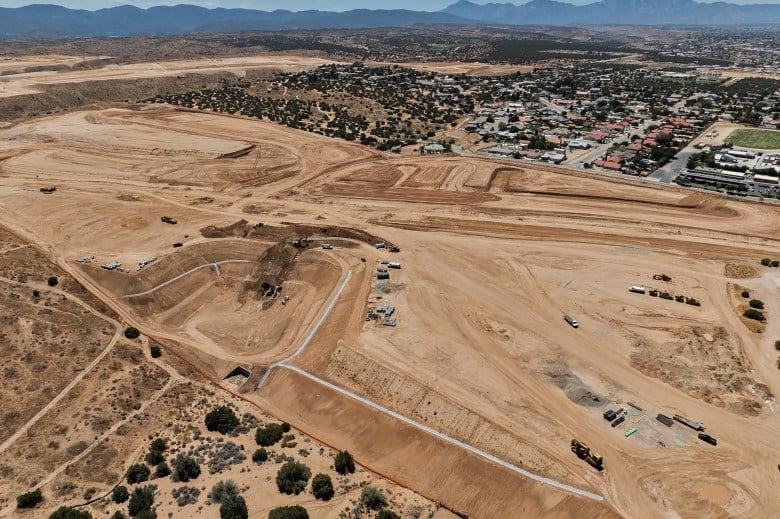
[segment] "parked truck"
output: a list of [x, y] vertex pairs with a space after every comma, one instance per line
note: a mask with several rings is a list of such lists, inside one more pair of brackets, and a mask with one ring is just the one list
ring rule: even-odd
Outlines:
[[694, 422], [679, 414], [675, 414], [673, 418], [677, 421], [697, 431], [703, 431], [705, 428], [702, 422]]
[[578, 328], [579, 324], [577, 320], [573, 319], [572, 317], [568, 315], [564, 315], [564, 320], [568, 323], [574, 328]]

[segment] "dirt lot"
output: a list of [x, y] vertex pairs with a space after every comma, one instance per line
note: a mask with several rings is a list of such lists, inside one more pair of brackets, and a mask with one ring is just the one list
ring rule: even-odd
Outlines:
[[[327, 507], [309, 495], [283, 499], [273, 488], [271, 467], [242, 465], [224, 473], [248, 486], [249, 509], [263, 513], [277, 503], [302, 502], [315, 517], [338, 517], [358, 494], [353, 486], [366, 478], [391, 491], [404, 515], [437, 502], [472, 517], [500, 517], [520, 509], [530, 516], [645, 517], [763, 517], [780, 513], [771, 491], [780, 483], [775, 396], [780, 389], [774, 341], [780, 338], [780, 273], [758, 263], [762, 257], [780, 258], [780, 210], [772, 206], [723, 199], [679, 188], [663, 188], [626, 180], [614, 181], [553, 168], [510, 168], [486, 159], [397, 156], [255, 120], [147, 106], [48, 117], [0, 130], [0, 221], [19, 235], [0, 243], [0, 259], [28, 242], [85, 287], [90, 303], [162, 344], [171, 365], [147, 357], [139, 366], [108, 354], [94, 370], [116, 371], [117, 382], [87, 377], [74, 386], [70, 425], [52, 419], [49, 427], [68, 427], [68, 442], [90, 442], [79, 435], [96, 427], [110, 438], [61, 471], [70, 443], [38, 463], [25, 479], [7, 471], [8, 500], [23, 486], [46, 480], [45, 494], [76, 502], [88, 484], [105, 491], [123, 469], [88, 474], [88, 460], [117, 459], [126, 466], [139, 457], [151, 427], [175, 438], [176, 449], [214, 445], [190, 433], [210, 403], [225, 399], [260, 416], [254, 405], [306, 432], [296, 448], [277, 451], [308, 458], [313, 470], [327, 470], [329, 449], [348, 449], [370, 471], [355, 475]], [[117, 388], [138, 378], [143, 365], [150, 384], [139, 389], [144, 412], [112, 431], [123, 415], [106, 413], [106, 424], [97, 424], [84, 399], [93, 394], [101, 410], [120, 397]], [[767, 324], [760, 334], [743, 325], [731, 286], [735, 281], [766, 303]], [[63, 312], [74, 311], [44, 289], [38, 306], [29, 303], [31, 287], [7, 284], [10, 297], [37, 319], [46, 300]], [[700, 442], [693, 431], [678, 423], [669, 428], [654, 419], [659, 412], [702, 421], [719, 446]], [[605, 457], [605, 471], [597, 472], [570, 452], [571, 438], [583, 440]], [[30, 455], [49, 429], [32, 429], [6, 452]], [[178, 514], [171, 482], [159, 481], [159, 512]], [[624, 424], [612, 429], [601, 413], [617, 406], [631, 407]], [[381, 305], [395, 306], [396, 327], [370, 317]], [[672, 300], [628, 292], [629, 284], [670, 293]], [[118, 326], [91, 314], [103, 327], [100, 345], [109, 343]], [[239, 365], [251, 372], [244, 384], [222, 380]], [[346, 236], [312, 229], [354, 228], [366, 234]], [[42, 407], [51, 393], [35, 390], [28, 397]], [[518, 468], [555, 481], [558, 488], [521, 474]], [[39, 325], [43, 338], [61, 340], [50, 325]], [[398, 246], [400, 253], [374, 247], [374, 240]], [[575, 316], [581, 328], [568, 327], [562, 314]], [[229, 441], [251, 448], [250, 434]], [[313, 240], [307, 248], [291, 244], [306, 235]], [[99, 268], [112, 261], [122, 262], [122, 271]], [[701, 306], [676, 301], [673, 295], [694, 298]], [[90, 360], [74, 356], [72, 371]], [[178, 219], [176, 226], [161, 222], [163, 214]], [[400, 490], [389, 479], [432, 500]], [[136, 263], [153, 257], [157, 260], [140, 270]], [[203, 513], [216, 517], [216, 507], [205, 505]], [[241, 395], [239, 401], [209, 383]], [[381, 261], [399, 262], [401, 269], [388, 268]], [[114, 511], [102, 501], [95, 510]], [[53, 195], [38, 191], [55, 185]], [[75, 259], [95, 256], [87, 265]]]

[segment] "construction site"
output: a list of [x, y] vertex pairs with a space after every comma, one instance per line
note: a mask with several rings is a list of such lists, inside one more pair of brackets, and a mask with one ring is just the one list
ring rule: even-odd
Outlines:
[[[780, 386], [776, 340], [780, 339], [780, 270], [760, 264], [761, 258], [780, 258], [780, 208], [638, 180], [609, 178], [542, 165], [512, 166], [489, 159], [443, 156], [403, 156], [247, 118], [142, 104], [46, 116], [0, 129], [0, 223], [8, 237], [0, 249], [4, 278], [11, 278], [24, 250], [36, 251], [91, 306], [110, 316], [94, 352], [62, 353], [83, 369], [120, 329], [130, 325], [165, 351], [162, 359], [148, 359], [148, 373], [132, 372], [132, 361], [117, 359], [124, 377], [150, 380], [136, 399], [142, 402], [175, 381], [197, 398], [202, 390], [282, 422], [325, 449], [350, 451], [363, 472], [406, 503], [404, 518], [415, 506], [437, 518], [542, 517], [770, 517], [780, 515], [775, 489], [780, 485], [780, 421], [775, 402]], [[55, 460], [38, 460], [31, 445], [23, 451], [37, 468], [28, 475], [9, 468], [17, 443], [0, 449], [0, 508], [8, 514], [16, 494], [37, 486], [53, 497], [56, 484], [80, 485], [78, 473], [64, 470], [48, 480], [45, 474], [82, 451], [60, 449]], [[135, 459], [147, 435], [124, 434], [108, 417], [100, 441], [113, 448], [111, 473], [88, 485], [108, 492]], [[743, 317], [743, 290], [764, 302], [760, 329]], [[338, 517], [350, 498], [347, 493], [337, 505], [309, 509], [313, 517]], [[47, 500], [47, 506], [82, 502], [79, 489]], [[21, 408], [0, 440], [6, 441], [29, 419]], [[171, 411], [155, 403], [151, 418], [164, 431]], [[265, 518], [267, 494], [258, 494], [249, 507]], [[194, 425], [180, 423], [175, 436], [184, 446]], [[46, 408], [43, 395], [29, 404], [29, 415]], [[66, 388], [72, 368], [48, 395]], [[201, 516], [218, 518], [218, 508], [205, 507]], [[77, 439], [88, 449], [94, 438], [86, 433]], [[93, 511], [110, 513], [110, 506], [97, 503]], [[175, 515], [189, 509], [160, 508]]]

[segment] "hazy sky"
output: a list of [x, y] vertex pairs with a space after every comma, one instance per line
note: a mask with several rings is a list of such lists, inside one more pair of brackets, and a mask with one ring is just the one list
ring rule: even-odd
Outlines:
[[[315, 9], [337, 11], [359, 8], [380, 9], [404, 8], [409, 9], [434, 11], [439, 10], [455, 2], [457, 0], [430, 0], [423, 2], [416, 0], [396, 0], [382, 1], [360, 0], [0, 0], [0, 7], [17, 7], [36, 3], [41, 4], [47, 3], [61, 5], [68, 7], [93, 10], [113, 6], [129, 4], [141, 7], [148, 7], [156, 5], [168, 5], [185, 4], [200, 5], [206, 7], [239, 7], [263, 10], [285, 9], [294, 10]], [[777, 4], [780, 0], [729, 0], [729, 3], [745, 4], [754, 3]], [[576, 4], [584, 4], [591, 3], [595, 0], [561, 0]], [[471, 0], [477, 3], [482, 4], [489, 3], [489, 0]], [[521, 0], [515, 0], [510, 3], [521, 4], [526, 2]], [[508, 0], [492, 0], [500, 4]], [[710, 2], [717, 0], [697, 0]]]

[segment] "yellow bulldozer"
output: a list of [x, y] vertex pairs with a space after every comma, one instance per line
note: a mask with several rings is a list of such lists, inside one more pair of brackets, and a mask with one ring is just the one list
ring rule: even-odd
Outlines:
[[603, 457], [594, 451], [593, 451], [583, 442], [573, 439], [571, 440], [571, 450], [581, 459], [585, 460], [590, 465], [599, 471], [603, 470]]

